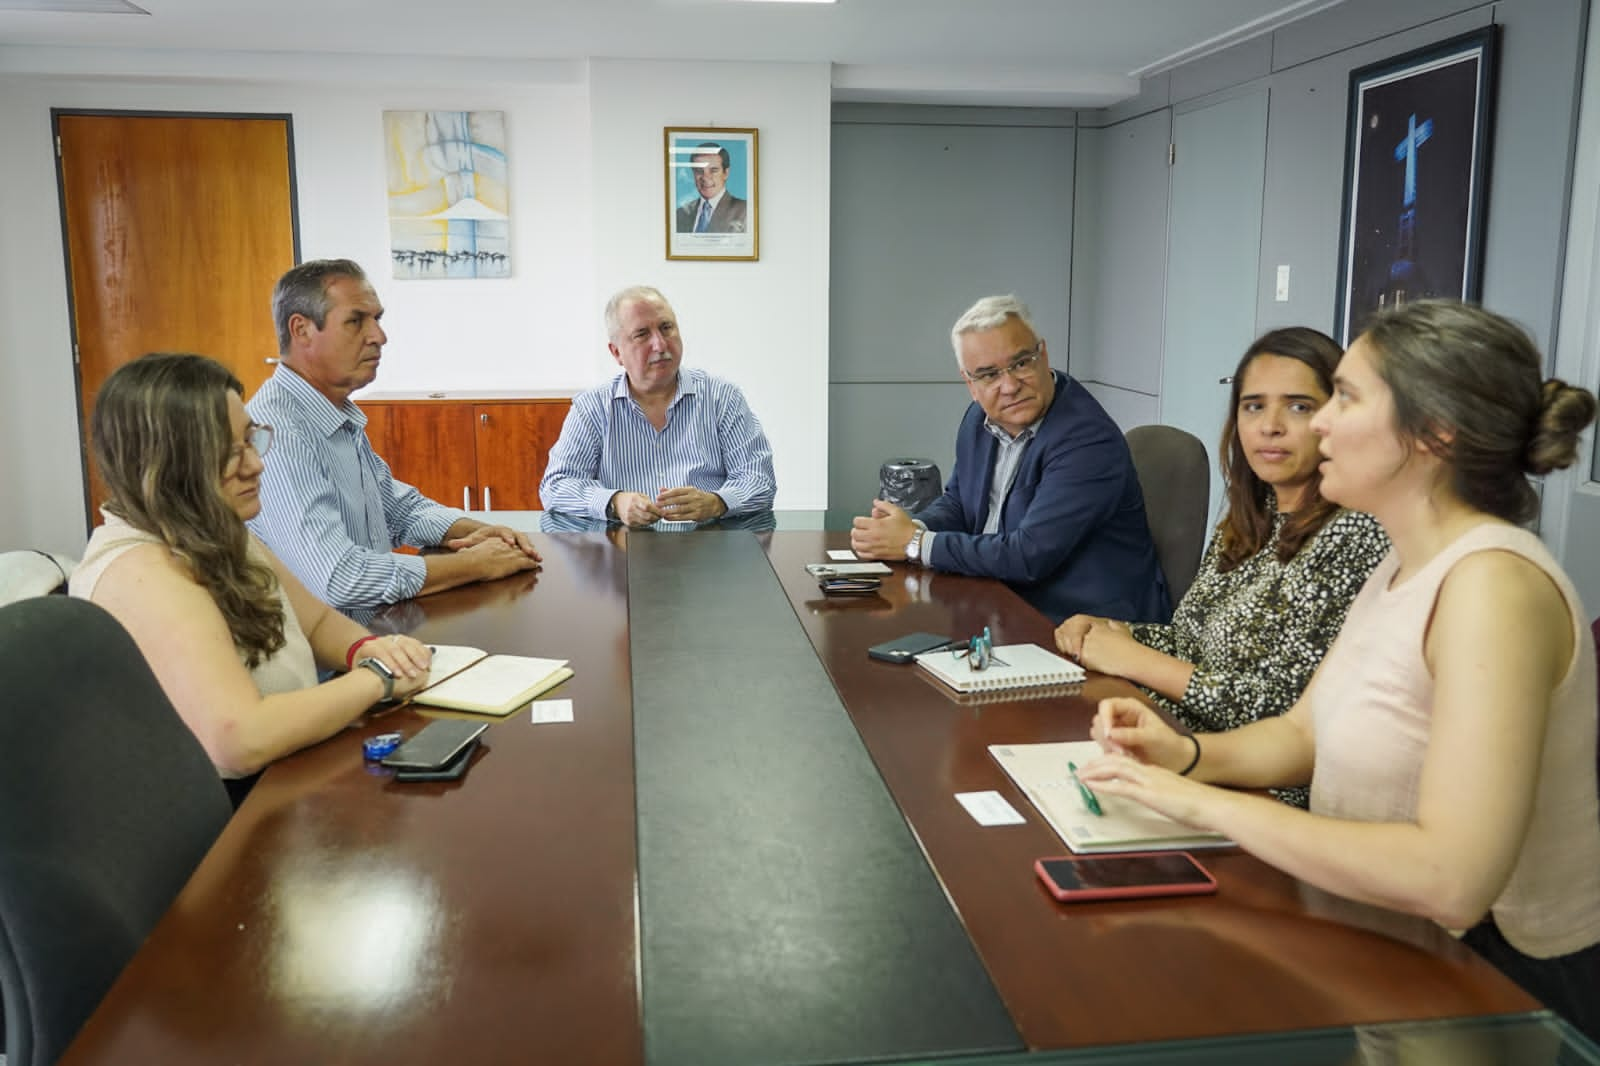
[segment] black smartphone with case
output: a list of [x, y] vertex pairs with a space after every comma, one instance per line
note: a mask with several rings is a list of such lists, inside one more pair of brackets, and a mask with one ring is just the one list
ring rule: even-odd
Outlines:
[[894, 640], [873, 646], [868, 649], [869, 657], [882, 661], [902, 664], [912, 662], [916, 655], [939, 649], [947, 648], [951, 642], [949, 637], [919, 631]]
[[437, 770], [453, 762], [463, 749], [479, 738], [488, 727], [488, 723], [456, 719], [442, 719], [432, 721], [382, 760], [382, 765], [396, 769], [419, 770]]
[[443, 766], [436, 769], [396, 769], [394, 780], [402, 783], [458, 780], [465, 775], [470, 764], [481, 745], [481, 738], [473, 738], [461, 751], [454, 760]]

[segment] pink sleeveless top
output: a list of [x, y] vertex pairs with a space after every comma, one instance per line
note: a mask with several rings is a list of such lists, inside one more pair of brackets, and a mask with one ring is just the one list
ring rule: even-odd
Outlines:
[[1423, 759], [1428, 745], [1434, 685], [1424, 660], [1424, 634], [1443, 580], [1458, 560], [1476, 551], [1504, 550], [1524, 558], [1548, 574], [1567, 602], [1575, 637], [1573, 659], [1551, 698], [1531, 820], [1510, 880], [1490, 910], [1507, 941], [1526, 955], [1543, 958], [1567, 954], [1600, 941], [1600, 813], [1596, 777], [1596, 654], [1585, 614], [1571, 582], [1535, 535], [1507, 524], [1487, 523], [1469, 530], [1397, 588], [1389, 586], [1400, 564], [1393, 551], [1377, 567], [1352, 604], [1341, 631], [1307, 691], [1315, 734], [1316, 751], [1310, 803], [1313, 813], [1360, 821], [1405, 822], [1415, 820]]

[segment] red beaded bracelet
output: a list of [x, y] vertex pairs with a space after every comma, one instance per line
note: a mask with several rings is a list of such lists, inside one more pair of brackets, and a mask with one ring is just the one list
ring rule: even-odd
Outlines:
[[347, 650], [346, 659], [347, 670], [353, 669], [356, 652], [365, 644], [371, 641], [380, 639], [378, 634], [369, 634], [353, 642]]

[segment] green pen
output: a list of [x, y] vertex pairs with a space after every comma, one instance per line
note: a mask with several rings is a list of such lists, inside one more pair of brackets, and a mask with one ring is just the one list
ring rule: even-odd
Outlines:
[[1097, 816], [1103, 816], [1103, 810], [1095, 794], [1081, 782], [1077, 775], [1077, 768], [1075, 763], [1069, 761], [1068, 766], [1072, 781], [1078, 789], [1085, 805], [1090, 812]]

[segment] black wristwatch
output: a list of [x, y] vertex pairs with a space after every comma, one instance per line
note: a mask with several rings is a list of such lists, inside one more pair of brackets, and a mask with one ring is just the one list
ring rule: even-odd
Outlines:
[[385, 663], [375, 657], [365, 657], [358, 660], [355, 664], [355, 668], [366, 668], [370, 670], [383, 681], [384, 691], [380, 703], [390, 703], [394, 701], [395, 674]]

